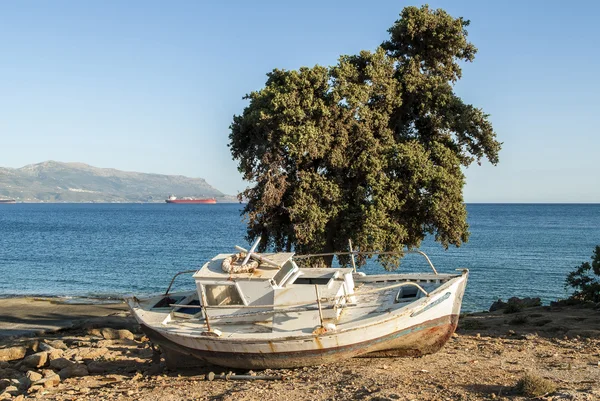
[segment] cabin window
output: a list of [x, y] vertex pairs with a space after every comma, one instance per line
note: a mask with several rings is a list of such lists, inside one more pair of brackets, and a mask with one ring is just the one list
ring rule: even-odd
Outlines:
[[204, 285], [204, 290], [208, 306], [235, 305], [244, 305], [243, 301], [235, 285]]

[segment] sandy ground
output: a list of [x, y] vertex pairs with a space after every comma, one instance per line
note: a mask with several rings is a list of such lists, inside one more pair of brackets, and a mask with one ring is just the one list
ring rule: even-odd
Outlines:
[[[170, 371], [137, 328], [122, 305], [67, 305], [54, 301], [21, 298], [0, 300], [0, 348], [26, 346], [28, 355], [41, 352], [43, 342], [62, 349], [52, 351], [55, 361], [47, 361], [37, 368], [35, 358], [0, 363], [0, 399], [89, 400], [396, 400], [523, 400], [529, 398], [516, 394], [514, 387], [518, 379], [528, 372], [552, 381], [557, 387], [556, 392], [536, 398], [542, 400], [600, 400], [600, 309], [596, 306], [542, 307], [528, 308], [514, 315], [501, 312], [472, 314], [461, 318], [457, 332], [440, 352], [420, 358], [357, 358], [330, 365], [291, 370], [255, 372], [260, 375], [282, 376], [282, 380], [265, 381], [205, 380], [208, 372], [229, 373], [222, 368], [216, 367]], [[46, 386], [27, 383], [19, 389], [17, 380], [26, 381], [25, 375], [54, 377], [59, 361], [77, 366], [77, 371], [72, 369], [58, 382]], [[130, 331], [99, 330], [104, 327], [122, 328]], [[47, 334], [39, 333], [39, 327], [49, 327]], [[12, 396], [4, 388], [13, 383]], [[21, 336], [26, 329], [30, 329], [28, 338]]]

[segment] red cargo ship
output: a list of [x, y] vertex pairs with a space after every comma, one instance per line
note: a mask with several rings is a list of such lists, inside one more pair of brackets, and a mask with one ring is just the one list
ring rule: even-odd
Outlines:
[[184, 198], [178, 199], [178, 198], [174, 196], [170, 196], [166, 201], [166, 203], [187, 204], [215, 204], [217, 203], [215, 198]]

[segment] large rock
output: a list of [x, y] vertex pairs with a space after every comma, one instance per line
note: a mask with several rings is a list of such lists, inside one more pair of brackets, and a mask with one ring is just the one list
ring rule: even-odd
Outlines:
[[60, 371], [59, 374], [62, 380], [72, 377], [80, 377], [87, 376], [89, 373], [86, 365], [82, 363], [78, 364], [75, 364], [71, 366], [65, 368]]
[[50, 361], [63, 357], [64, 353], [64, 351], [60, 349], [53, 349], [52, 351], [48, 353], [48, 360]]
[[22, 359], [26, 355], [27, 348], [23, 346], [14, 346], [16, 347], [2, 348], [0, 350], [0, 361], [10, 361]]
[[31, 339], [22, 344], [35, 353], [39, 351], [40, 351], [39, 344], [40, 344], [38, 339]]
[[27, 376], [23, 375], [18, 377], [19, 378], [11, 379], [13, 385], [14, 385], [19, 388], [20, 391], [26, 391], [29, 387], [31, 385], [31, 381]]
[[32, 387], [37, 386], [42, 386], [45, 388], [51, 388], [56, 386], [60, 383], [61, 379], [59, 375], [58, 374], [54, 374], [52, 375], [44, 378], [40, 380], [33, 383]]
[[528, 297], [524, 298], [512, 297], [507, 301], [509, 302], [504, 302], [500, 299], [492, 304], [489, 311], [492, 312], [499, 310], [504, 310], [505, 313], [512, 313], [517, 312], [525, 308], [541, 306], [541, 298], [532, 298]]
[[23, 359], [22, 363], [26, 366], [32, 368], [39, 368], [45, 366], [48, 360], [48, 352], [39, 352], [28, 356]]
[[10, 380], [13, 378], [22, 376], [21, 372], [18, 370], [10, 368], [5, 368], [7, 369], [0, 369], [0, 379], [6, 379]]
[[8, 379], [0, 379], [0, 391], [4, 390], [7, 387], [11, 385], [11, 381]]
[[12, 385], [7, 387], [4, 390], [4, 392], [10, 394], [11, 396], [15, 396], [19, 394], [19, 390], [16, 386]]

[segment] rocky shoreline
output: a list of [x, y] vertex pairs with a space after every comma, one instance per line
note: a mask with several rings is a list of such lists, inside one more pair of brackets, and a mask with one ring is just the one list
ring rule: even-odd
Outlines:
[[[172, 369], [167, 366], [159, 351], [153, 347], [121, 305], [69, 305], [52, 300], [0, 299], [0, 400], [42, 399], [47, 400], [276, 400], [284, 399], [329, 400], [371, 399], [376, 400], [531, 400], [520, 393], [515, 384], [526, 374], [532, 374], [553, 383], [553, 391], [535, 398], [547, 400], [600, 400], [600, 309], [595, 305], [566, 305], [523, 307], [503, 308], [490, 313], [479, 313], [462, 316], [456, 334], [438, 353], [420, 358], [356, 358], [331, 365], [289, 370], [253, 372], [230, 372], [218, 367]], [[36, 322], [47, 330], [23, 333], [23, 327], [36, 327]], [[18, 330], [11, 330], [16, 316], [21, 316]]]

